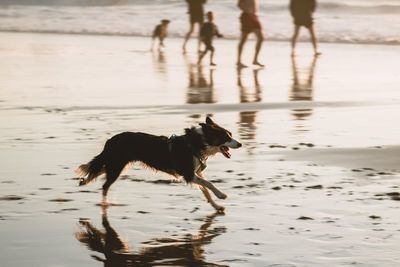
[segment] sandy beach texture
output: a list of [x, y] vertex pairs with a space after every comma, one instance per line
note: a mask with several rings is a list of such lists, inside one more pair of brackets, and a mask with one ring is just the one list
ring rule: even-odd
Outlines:
[[[215, 42], [217, 67], [210, 68], [206, 57], [203, 66], [196, 66], [195, 41], [190, 42], [188, 55], [181, 54], [182, 39], [168, 39], [164, 53], [149, 52], [149, 38], [132, 37], [21, 33], [0, 33], [0, 124], [0, 256], [1, 266], [303, 266], [400, 266], [400, 140], [399, 114], [400, 94], [400, 46], [341, 44], [321, 44], [322, 56], [314, 59], [310, 43], [299, 43], [297, 57], [291, 59], [289, 43], [283, 42], [265, 42], [260, 59], [267, 65], [265, 69], [246, 68], [239, 71], [234, 68], [237, 40], [219, 40]], [[245, 146], [234, 152], [230, 161], [219, 155], [209, 160], [206, 176], [228, 195], [228, 199], [216, 201], [227, 208], [224, 215], [216, 215], [197, 188], [180, 183], [171, 183], [170, 177], [141, 169], [139, 165], [132, 165], [111, 188], [109, 199], [114, 205], [105, 210], [99, 207], [101, 180], [80, 188], [74, 170], [99, 152], [107, 139], [121, 131], [142, 131], [164, 135], [181, 134], [184, 128], [201, 123], [207, 114], [232, 132]], [[246, 47], [244, 61], [249, 64], [254, 43], [250, 42]]]

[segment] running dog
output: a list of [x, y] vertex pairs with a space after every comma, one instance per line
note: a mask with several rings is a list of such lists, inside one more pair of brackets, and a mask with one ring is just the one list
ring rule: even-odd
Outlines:
[[225, 208], [214, 202], [209, 192], [210, 189], [218, 198], [223, 199], [228, 197], [215, 186], [211, 182], [206, 179], [203, 173], [206, 167], [206, 160], [210, 157], [220, 152], [227, 158], [231, 157], [229, 150], [231, 148], [235, 149], [239, 148], [243, 145], [231, 137], [231, 132], [217, 125], [211, 118], [207, 117], [205, 123], [199, 123], [200, 127], [185, 128], [185, 135], [177, 136], [174, 135], [169, 138], [165, 136], [157, 136], [145, 133], [137, 132], [126, 132], [115, 135], [107, 141], [102, 152], [93, 158], [89, 163], [81, 165], [76, 171], [82, 176], [79, 183], [80, 186], [87, 184], [102, 174], [106, 173], [106, 180], [103, 186], [103, 204], [107, 204], [107, 193], [111, 185], [115, 182], [126, 165], [138, 161], [142, 163], [146, 166], [157, 171], [161, 171], [176, 177], [183, 177], [187, 183], [198, 185], [209, 203], [218, 211], [223, 212]]

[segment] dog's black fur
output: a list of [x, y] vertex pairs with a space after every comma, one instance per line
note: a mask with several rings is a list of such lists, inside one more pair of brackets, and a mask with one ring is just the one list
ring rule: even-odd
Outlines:
[[[106, 181], [103, 186], [103, 196], [106, 196], [110, 187], [117, 179], [124, 168], [128, 163], [138, 161], [155, 170], [161, 171], [177, 177], [183, 177], [186, 182], [190, 183], [200, 175], [200, 177], [204, 167], [200, 169], [198, 165], [202, 157], [205, 161], [209, 155], [210, 156], [218, 152], [220, 147], [228, 148], [226, 144], [235, 141], [237, 144], [231, 148], [237, 148], [242, 145], [232, 138], [230, 132], [214, 123], [208, 116], [205, 123], [200, 123], [201, 131], [194, 127], [185, 129], [185, 134], [181, 136], [174, 136], [170, 138], [163, 136], [157, 136], [145, 133], [137, 132], [126, 132], [115, 135], [107, 141], [102, 152], [96, 156], [87, 164], [81, 165], [77, 170], [87, 178], [81, 179], [79, 185], [85, 185], [100, 175], [106, 173]], [[226, 157], [230, 157], [230, 155], [223, 153]]]

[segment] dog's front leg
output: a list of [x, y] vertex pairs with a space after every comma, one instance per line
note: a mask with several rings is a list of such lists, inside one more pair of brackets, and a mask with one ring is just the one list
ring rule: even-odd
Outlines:
[[[210, 195], [209, 191], [206, 187], [202, 186], [199, 186], [200, 189], [203, 193], [207, 200], [207, 202], [211, 204], [213, 208], [217, 210], [219, 212], [223, 212], [225, 209], [225, 207], [219, 205], [213, 200], [211, 195]], [[204, 177], [203, 173], [197, 173], [198, 176], [204, 179], [205, 179], [205, 175]]]
[[210, 194], [208, 189], [206, 187], [200, 186], [199, 187], [200, 189], [203, 193], [206, 198], [208, 203], [210, 203], [213, 208], [219, 212], [223, 212], [225, 209], [225, 207], [223, 206], [218, 205], [212, 198]]
[[204, 187], [212, 191], [218, 198], [222, 199], [226, 199], [227, 197], [227, 195], [222, 192], [210, 182], [208, 180], [204, 179], [196, 174], [193, 177], [192, 182], [199, 185]]

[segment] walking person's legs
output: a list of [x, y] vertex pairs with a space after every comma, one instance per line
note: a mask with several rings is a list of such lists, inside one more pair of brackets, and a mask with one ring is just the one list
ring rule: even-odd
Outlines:
[[186, 51], [186, 47], [187, 43], [194, 31], [195, 27], [195, 23], [192, 23], [191, 22], [189, 31], [186, 35], [184, 43], [182, 49], [183, 47], [183, 52], [185, 53]]
[[214, 50], [214, 47], [211, 51], [210, 56], [210, 65], [212, 66], [216, 66], [216, 65], [213, 60], [215, 48]]
[[310, 33], [312, 43], [314, 51], [314, 55], [319, 55], [322, 53], [320, 52], [319, 52], [317, 47], [318, 43], [318, 39], [316, 33], [315, 27], [313, 23], [308, 29]]
[[199, 55], [198, 64], [201, 64], [203, 58], [206, 54], [208, 51], [206, 48], [205, 51], [201, 52]]
[[198, 53], [201, 53], [201, 46], [202, 40], [200, 32], [201, 29], [203, 24], [199, 22], [198, 25], [199, 25], [198, 40], [198, 47], [197, 49]]
[[254, 57], [253, 64], [256, 65], [263, 67], [265, 66], [258, 61], [258, 56], [261, 49], [261, 46], [264, 40], [264, 38], [263, 33], [261, 29], [256, 29], [254, 33], [256, 34], [257, 40], [255, 48], [255, 52]]
[[249, 33], [245, 33], [243, 31], [239, 42], [238, 49], [238, 51], [237, 66], [241, 68], [244, 67], [248, 67], [241, 62], [242, 54], [245, 42], [247, 41]]
[[295, 54], [295, 48], [298, 38], [298, 37], [300, 30], [300, 26], [296, 25], [294, 25], [294, 31], [291, 42], [291, 46], [292, 50], [291, 55], [294, 56]]

